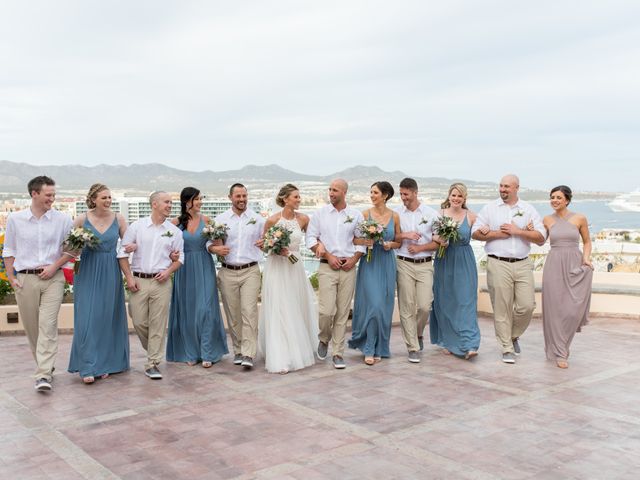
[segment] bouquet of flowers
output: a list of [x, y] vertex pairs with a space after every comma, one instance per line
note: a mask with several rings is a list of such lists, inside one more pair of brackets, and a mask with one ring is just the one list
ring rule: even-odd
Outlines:
[[[433, 232], [448, 243], [459, 240], [459, 223], [454, 220], [450, 217], [443, 215], [433, 222]], [[445, 254], [446, 245], [440, 245], [437, 252], [437, 257], [442, 258]]]
[[[66, 238], [63, 243], [63, 247], [67, 253], [80, 251], [85, 247], [93, 249], [101, 242], [94, 232], [89, 229], [82, 227], [73, 228]], [[80, 258], [77, 258], [74, 265], [74, 273], [79, 273], [80, 269]]]
[[[275, 254], [279, 254], [290, 245], [291, 239], [291, 231], [281, 225], [274, 225], [267, 230], [264, 237], [263, 251], [268, 254], [272, 253]], [[287, 257], [292, 264], [296, 263], [299, 259], [294, 255], [290, 253]]]
[[[375, 220], [371, 218], [359, 223], [357, 227], [359, 233], [362, 238], [376, 242], [382, 243], [384, 234], [384, 226]], [[367, 247], [367, 254], [366, 261], [371, 262], [373, 248], [371, 247]]]
[[[210, 241], [222, 240], [223, 244], [227, 237], [227, 232], [230, 228], [225, 224], [221, 223], [217, 223], [214, 221], [209, 221], [203, 228], [201, 235], [205, 238]], [[224, 261], [224, 256], [217, 255], [217, 259], [221, 262]]]

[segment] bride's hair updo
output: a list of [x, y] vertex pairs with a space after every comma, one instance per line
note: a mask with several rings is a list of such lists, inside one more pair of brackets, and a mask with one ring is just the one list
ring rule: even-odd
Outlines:
[[449, 188], [448, 192], [447, 197], [444, 202], [441, 203], [441, 208], [445, 209], [451, 206], [449, 198], [453, 190], [457, 190], [463, 196], [464, 200], [461, 207], [463, 209], [468, 209], [466, 203], [468, 191], [466, 186], [462, 183], [453, 183]]
[[295, 185], [288, 183], [281, 188], [277, 195], [275, 200], [277, 205], [282, 208], [285, 206], [285, 199], [289, 197], [294, 191], [298, 191], [298, 189]]
[[109, 189], [106, 185], [100, 183], [96, 183], [91, 186], [87, 194], [85, 202], [88, 208], [92, 209], [96, 208], [95, 200], [100, 192]]

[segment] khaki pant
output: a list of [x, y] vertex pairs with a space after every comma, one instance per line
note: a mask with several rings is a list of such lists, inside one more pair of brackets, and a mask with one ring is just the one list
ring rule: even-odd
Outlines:
[[344, 351], [346, 326], [354, 293], [356, 280], [356, 267], [349, 271], [333, 270], [327, 263], [320, 263], [318, 271], [319, 291], [319, 341], [327, 344], [331, 341], [332, 355], [343, 356]]
[[226, 318], [233, 345], [234, 354], [255, 358], [257, 351], [258, 323], [258, 311], [257, 304], [261, 286], [261, 274], [258, 265], [240, 270], [233, 270], [223, 267], [218, 271], [218, 283], [223, 303]]
[[512, 340], [521, 336], [529, 325], [535, 306], [535, 288], [532, 262], [528, 259], [517, 262], [511, 263], [488, 257], [487, 270], [487, 284], [494, 313], [495, 334], [503, 353], [513, 352]]
[[30, 274], [18, 274], [17, 277], [23, 286], [15, 291], [20, 317], [29, 343], [32, 354], [36, 362], [35, 379], [44, 378], [51, 382], [58, 346], [58, 329], [57, 325], [59, 309], [63, 299], [65, 279], [62, 271], [58, 271], [50, 280], [41, 280], [38, 275]]
[[418, 337], [422, 337], [428, 320], [433, 300], [433, 262], [428, 262], [416, 264], [399, 259], [397, 263], [397, 280], [399, 313], [403, 338], [408, 351], [419, 351]]
[[164, 357], [166, 333], [172, 289], [172, 281], [159, 282], [153, 279], [135, 278], [140, 290], [131, 293], [129, 301], [129, 312], [132, 318], [134, 328], [143, 347], [147, 352], [147, 362], [144, 368], [146, 370], [159, 365]]

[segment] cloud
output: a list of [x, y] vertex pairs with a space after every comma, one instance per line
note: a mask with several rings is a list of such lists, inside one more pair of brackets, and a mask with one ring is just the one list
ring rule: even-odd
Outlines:
[[505, 171], [517, 170], [532, 186], [546, 187], [550, 176], [584, 189], [624, 190], [635, 187], [633, 177], [621, 179], [615, 172], [637, 159], [640, 97], [634, 79], [640, 75], [640, 29], [636, 28], [640, 6], [635, 2], [502, 2], [381, 1], [274, 2], [160, 1], [13, 2], [2, 9], [0, 34], [0, 158], [37, 164], [158, 162], [193, 169], [274, 163], [305, 172], [326, 173], [352, 165], [366, 163], [413, 174], [496, 179]]

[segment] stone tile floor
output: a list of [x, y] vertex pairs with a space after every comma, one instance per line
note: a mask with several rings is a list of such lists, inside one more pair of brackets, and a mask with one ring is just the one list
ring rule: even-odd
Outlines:
[[479, 357], [469, 362], [445, 355], [432, 345], [426, 348], [420, 364], [408, 364], [399, 328], [392, 329], [392, 358], [369, 368], [354, 350], [346, 354], [347, 370], [335, 371], [328, 361], [284, 376], [265, 373], [260, 362], [252, 372], [231, 364], [229, 356], [209, 370], [178, 364], [163, 365], [164, 380], [152, 382], [142, 374], [143, 352], [136, 337], [131, 335], [132, 371], [86, 386], [74, 375], [64, 373], [72, 336], [61, 335], [54, 392], [47, 394], [35, 393], [30, 375], [34, 366], [24, 337], [0, 337], [0, 479], [244, 479], [257, 478], [302, 479], [422, 478], [519, 479], [635, 479], [640, 477], [640, 321], [617, 319], [595, 319], [574, 341], [570, 369], [562, 370], [544, 359], [541, 323], [535, 320], [521, 341], [523, 352], [515, 366], [501, 363], [490, 319], [480, 319], [483, 338]]

